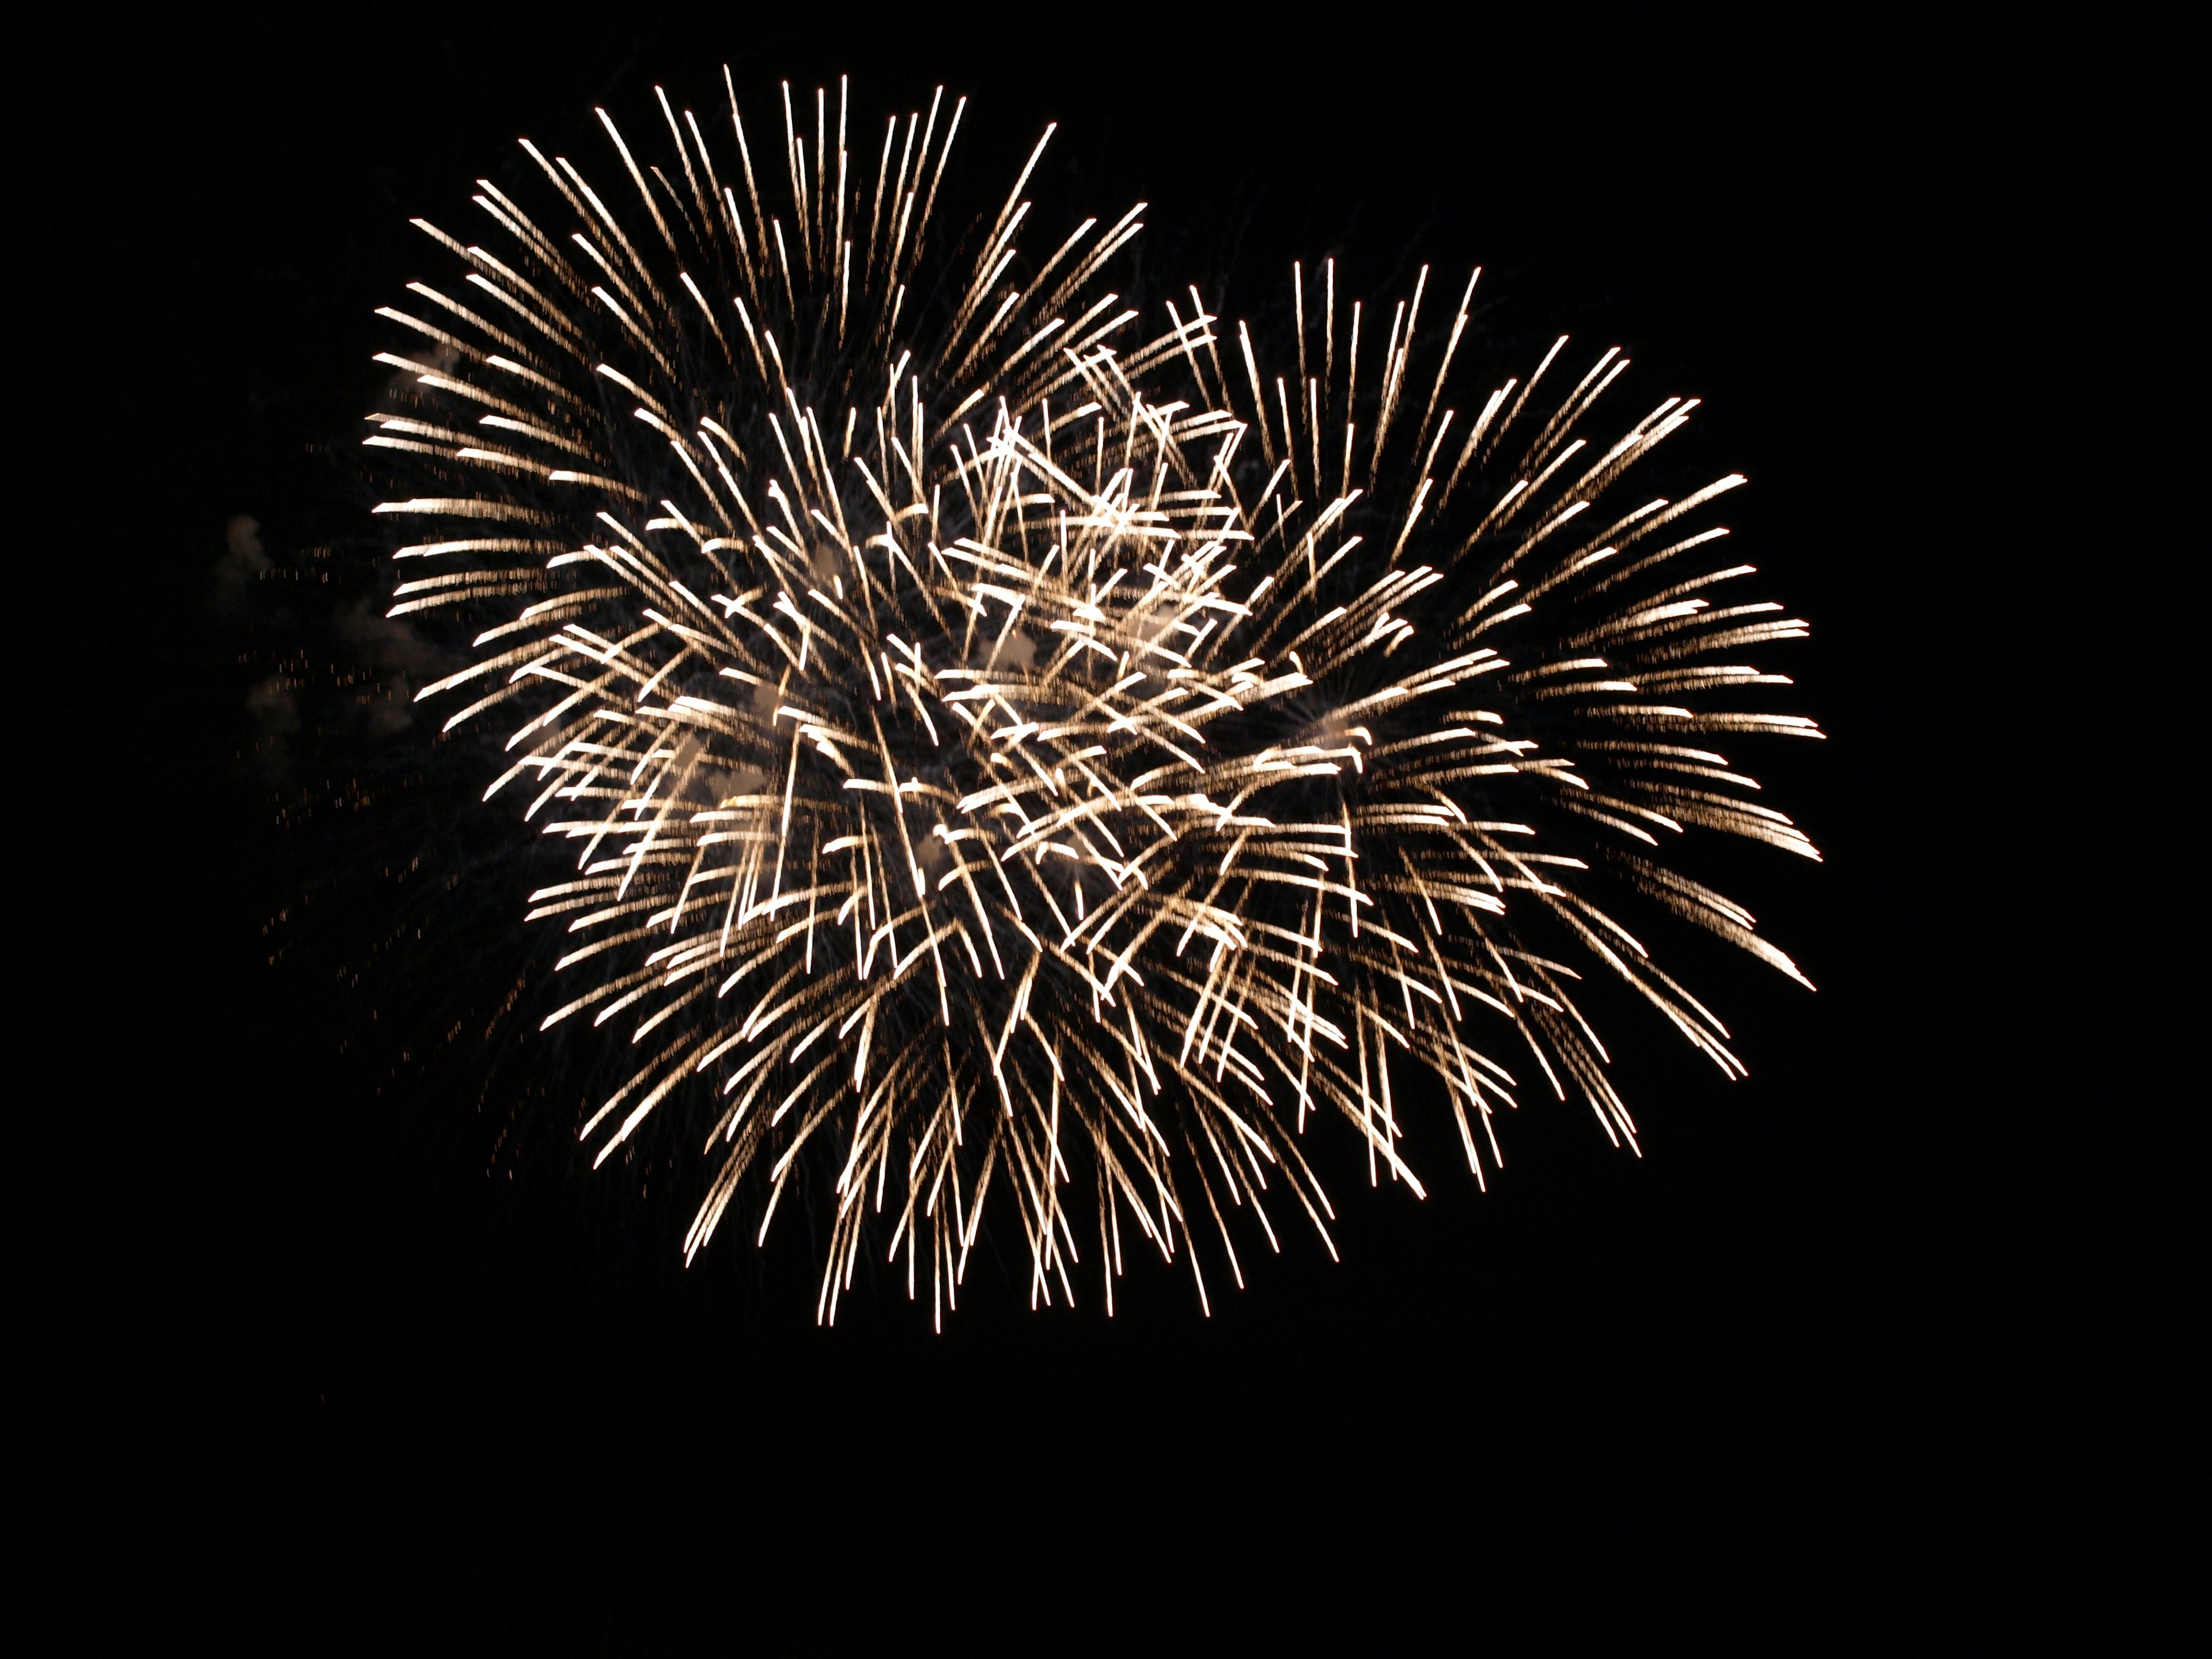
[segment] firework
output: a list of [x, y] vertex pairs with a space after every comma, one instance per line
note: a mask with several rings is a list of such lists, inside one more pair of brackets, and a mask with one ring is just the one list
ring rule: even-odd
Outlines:
[[1500, 1161], [1492, 1122], [1521, 1076], [1588, 1103], [1616, 1143], [1636, 1134], [1572, 988], [1589, 968], [1623, 980], [1731, 1073], [1726, 1032], [1613, 915], [1617, 895], [1657, 902], [1798, 976], [1739, 906], [1668, 868], [1663, 848], [1695, 827], [1818, 854], [1713, 745], [1725, 733], [1818, 734], [1809, 720], [1744, 708], [1746, 690], [1788, 683], [1729, 659], [1805, 625], [1731, 596], [1749, 566], [1716, 566], [1708, 504], [1741, 479], [1638, 504], [1620, 483], [1695, 407], [1677, 398], [1599, 438], [1595, 412], [1627, 365], [1614, 351], [1574, 369], [1560, 341], [1524, 379], [1462, 389], [1454, 377], [1474, 286], [1425, 315], [1426, 270], [1388, 325], [1293, 268], [1293, 346], [1277, 366], [1190, 294], [1151, 333], [1107, 281], [1144, 208], [1039, 239], [1024, 195], [1050, 128], [994, 216], [950, 228], [933, 216], [965, 100], [850, 137], [845, 86], [781, 106], [779, 146], [729, 107], [706, 124], [659, 97], [658, 164], [599, 112], [618, 165], [610, 190], [526, 142], [545, 189], [529, 207], [479, 180], [489, 246], [416, 222], [455, 258], [458, 278], [383, 313], [409, 335], [374, 436], [418, 493], [378, 507], [410, 528], [392, 614], [479, 619], [473, 661], [422, 692], [459, 700], [446, 730], [495, 719], [512, 732], [488, 790], [575, 852], [575, 875], [530, 894], [527, 918], [570, 936], [546, 1022], [600, 1026], [623, 1076], [579, 1127], [601, 1163], [651, 1127], [702, 1148], [706, 1190], [684, 1249], [705, 1249], [752, 1176], [763, 1240], [788, 1185], [820, 1170], [836, 1203], [817, 1314], [830, 1320], [870, 1249], [943, 1321], [991, 1202], [1019, 1218], [1033, 1304], [1073, 1299], [1087, 1257], [1110, 1311], [1125, 1243], [1187, 1262], [1205, 1304], [1204, 1237], [1243, 1283], [1231, 1217], [1246, 1208], [1268, 1246], [1300, 1214], [1334, 1254], [1331, 1206], [1303, 1150], [1310, 1118], [1341, 1118], [1364, 1142], [1369, 1177], [1422, 1185], [1404, 1156], [1392, 1050], [1437, 1074], [1477, 1182]]

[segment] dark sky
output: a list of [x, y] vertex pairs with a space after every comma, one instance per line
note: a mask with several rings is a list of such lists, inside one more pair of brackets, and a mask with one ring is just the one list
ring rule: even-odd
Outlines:
[[[1338, 1627], [1395, 1650], [1438, 1616], [1463, 1650], [1488, 1633], [1670, 1615], [1787, 1648], [1893, 1636], [1913, 1607], [1960, 1632], [2132, 1582], [2110, 1562], [2148, 1433], [2109, 1402], [2114, 1367], [2154, 1378], [2172, 1350], [2119, 1287], [2179, 1235], [2155, 1201], [2092, 1229], [2087, 1207], [2154, 1140], [2144, 1095], [2060, 1031], [2098, 1025], [2121, 1055], [2145, 1017], [2107, 975], [2052, 975], [2085, 902], [2049, 866], [2086, 806], [2028, 778], [2034, 755], [2088, 744], [2087, 704], [2008, 689], [2058, 507], [2027, 483], [2071, 389], [2051, 368], [2109, 347], [2124, 319], [2045, 334], [2087, 255], [2057, 228], [2092, 217], [2101, 161], [2051, 121], [2046, 47], [1833, 11], [1728, 23], [1353, 6], [1327, 18], [1184, 8], [912, 9], [893, 26], [735, 6], [680, 14], [620, 7], [298, 10], [164, 27], [134, 42], [106, 118], [80, 133], [120, 372], [101, 415], [146, 458], [114, 483], [131, 636], [164, 733], [144, 771], [177, 818], [158, 999], [121, 1051], [136, 1076], [74, 1160], [105, 1306], [84, 1375], [138, 1473], [122, 1533], [133, 1556], [205, 1555], [204, 1571], [147, 1568], [170, 1606], [320, 1647], [313, 1632], [420, 1634], [433, 1607], [460, 1639], [654, 1651], [689, 1632], [720, 1650], [835, 1649], [885, 1621], [998, 1646], [1131, 1639], [1306, 1645]], [[1179, 1274], [1138, 1269], [1119, 1314], [1030, 1315], [987, 1287], [945, 1338], [887, 1293], [817, 1331], [803, 1274], [725, 1258], [683, 1271], [662, 1209], [621, 1205], [555, 1158], [508, 1179], [477, 1099], [449, 1071], [416, 1084], [358, 1036], [362, 1011], [331, 971], [363, 916], [340, 908], [273, 966], [264, 925], [301, 883], [372, 844], [278, 830], [246, 698], [276, 647], [212, 599], [227, 521], [250, 514], [280, 566], [357, 511], [332, 462], [376, 385], [373, 311], [426, 262], [405, 217], [447, 215], [521, 132], [575, 143], [594, 101], [641, 119], [655, 82], [705, 108], [726, 60], [752, 91], [851, 72], [857, 108], [906, 107], [941, 80], [973, 98], [970, 163], [1060, 121], [1055, 187], [1113, 207], [1146, 198], [1153, 255], [1272, 287], [1293, 256], [1336, 252], [1376, 288], [1412, 263], [1485, 264], [1502, 326], [1627, 344], [1644, 386], [1705, 397], [1707, 453], [1753, 479], [1732, 522], [1815, 639], [1786, 663], [1832, 738], [1760, 769], [1828, 856], [1819, 870], [1748, 859], [1743, 892], [1820, 994], [1717, 962], [1719, 1000], [1753, 1075], [1731, 1088], [1655, 1041], [1627, 1045], [1645, 1156], [1613, 1154], [1578, 1109], [1524, 1104], [1489, 1195], [1444, 1174], [1425, 1204], [1349, 1188], [1342, 1266], [1298, 1242], [1201, 1320]], [[2094, 1515], [2103, 1542], [2030, 1584], [2056, 1517]], [[2066, 1100], [2105, 1103], [2094, 1134], [2061, 1133]]]

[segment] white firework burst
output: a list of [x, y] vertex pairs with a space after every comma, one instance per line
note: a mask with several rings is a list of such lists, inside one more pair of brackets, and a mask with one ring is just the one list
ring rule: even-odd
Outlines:
[[1230, 1215], [1247, 1207], [1271, 1247], [1285, 1204], [1328, 1238], [1333, 1210], [1302, 1149], [1316, 1115], [1355, 1127], [1373, 1179], [1409, 1182], [1391, 1050], [1436, 1073], [1475, 1178], [1500, 1158], [1492, 1122], [1523, 1070], [1588, 1102], [1616, 1142], [1635, 1133], [1572, 987], [1588, 967], [1623, 979], [1729, 1073], [1726, 1033], [1608, 908], [1621, 893], [1657, 901], [1797, 976], [1739, 906], [1667, 866], [1662, 847], [1696, 828], [1817, 854], [1716, 748], [1718, 733], [1818, 734], [1810, 720], [1745, 708], [1743, 690], [1788, 683], [1728, 657], [1805, 629], [1771, 605], [1724, 600], [1749, 566], [1714, 567], [1706, 505], [1741, 479], [1631, 506], [1620, 482], [1692, 413], [1674, 398], [1607, 437], [1585, 437], [1626, 362], [1612, 351], [1571, 376], [1561, 340], [1526, 379], [1455, 396], [1474, 281], [1445, 320], [1423, 315], [1426, 270], [1383, 331], [1294, 268], [1295, 360], [1278, 372], [1190, 293], [1153, 338], [1104, 280], [1143, 208], [1030, 247], [1028, 187], [1050, 128], [994, 217], [947, 230], [933, 212], [965, 101], [890, 120], [873, 155], [854, 153], [844, 86], [793, 108], [764, 190], [732, 89], [721, 142], [659, 96], [666, 159], [646, 163], [601, 111], [621, 170], [616, 191], [525, 143], [548, 192], [530, 208], [480, 180], [491, 247], [422, 226], [457, 258], [459, 283], [413, 284], [392, 398], [370, 419], [417, 493], [379, 507], [414, 527], [392, 612], [479, 617], [473, 662], [422, 692], [460, 696], [447, 730], [497, 714], [514, 726], [489, 790], [576, 850], [575, 877], [531, 894], [528, 919], [568, 930], [556, 1022], [589, 1020], [632, 1057], [580, 1128], [602, 1162], [654, 1123], [702, 1146], [708, 1172], [686, 1251], [704, 1249], [752, 1174], [763, 1239], [787, 1186], [812, 1167], [829, 1174], [836, 1207], [817, 1313], [828, 1320], [872, 1247], [943, 1317], [994, 1193], [1025, 1230], [1031, 1303], [1072, 1299], [1090, 1245], [1109, 1308], [1130, 1228], [1206, 1286], [1196, 1243], [1210, 1232], [1242, 1284]]

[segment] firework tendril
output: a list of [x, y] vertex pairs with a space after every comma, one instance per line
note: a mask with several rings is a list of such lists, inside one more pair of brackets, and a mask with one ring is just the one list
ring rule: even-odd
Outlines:
[[1628, 365], [1616, 350], [1581, 362], [1561, 337], [1522, 377], [1475, 383], [1461, 353], [1479, 271], [1442, 303], [1425, 268], [1388, 316], [1339, 295], [1335, 264], [1292, 270], [1294, 345], [1263, 351], [1188, 291], [1150, 337], [1106, 280], [1144, 209], [1025, 241], [1043, 135], [996, 214], [950, 231], [933, 215], [965, 100], [849, 135], [843, 83], [782, 107], [780, 149], [730, 106], [704, 123], [657, 94], [665, 139], [637, 145], [599, 112], [616, 160], [603, 185], [525, 141], [544, 187], [528, 206], [479, 180], [483, 246], [415, 222], [453, 257], [452, 277], [380, 313], [404, 331], [371, 438], [404, 495], [377, 507], [403, 527], [393, 617], [440, 611], [474, 630], [472, 660], [421, 693], [459, 703], [443, 726], [511, 726], [489, 789], [575, 852], [574, 876], [529, 894], [528, 921], [567, 932], [548, 1024], [600, 1026], [623, 1078], [579, 1126], [601, 1163], [649, 1125], [703, 1149], [706, 1190], [684, 1248], [703, 1250], [752, 1174], [761, 1241], [793, 1179], [820, 1170], [835, 1203], [817, 1316], [830, 1321], [870, 1249], [944, 1318], [992, 1202], [1024, 1230], [1031, 1304], [1073, 1300], [1087, 1261], [1110, 1310], [1125, 1243], [1187, 1262], [1206, 1304], [1205, 1238], [1242, 1285], [1236, 1212], [1271, 1247], [1301, 1213], [1334, 1256], [1332, 1206], [1304, 1150], [1310, 1120], [1339, 1118], [1361, 1138], [1369, 1178], [1423, 1185], [1404, 1155], [1393, 1064], [1433, 1072], [1477, 1182], [1500, 1163], [1495, 1118], [1524, 1085], [1584, 1101], [1617, 1146], [1637, 1134], [1576, 992], [1585, 973], [1622, 981], [1728, 1074], [1741, 1072], [1720, 1021], [1656, 964], [1618, 912], [1624, 899], [1682, 915], [1802, 981], [1739, 905], [1669, 868], [1664, 849], [1696, 829], [1819, 854], [1714, 744], [1747, 735], [1820, 736], [1809, 719], [1748, 710], [1746, 690], [1790, 684], [1741, 659], [1807, 627], [1741, 591], [1711, 509], [1738, 475], [1668, 501], [1626, 483], [1696, 406], [1669, 397], [1624, 426], [1599, 414]]

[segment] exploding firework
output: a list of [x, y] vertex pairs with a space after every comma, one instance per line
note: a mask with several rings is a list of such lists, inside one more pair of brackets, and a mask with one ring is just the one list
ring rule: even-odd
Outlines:
[[579, 1126], [601, 1163], [651, 1125], [703, 1148], [706, 1191], [684, 1248], [705, 1249], [751, 1176], [763, 1240], [788, 1185], [818, 1169], [836, 1204], [817, 1314], [830, 1320], [871, 1248], [943, 1319], [994, 1193], [1026, 1233], [1030, 1302], [1072, 1301], [1088, 1248], [1110, 1312], [1126, 1237], [1188, 1262], [1204, 1304], [1203, 1236], [1243, 1282], [1231, 1217], [1247, 1208], [1267, 1243], [1300, 1212], [1334, 1255], [1331, 1205], [1303, 1150], [1310, 1118], [1341, 1118], [1364, 1143], [1369, 1177], [1421, 1184], [1404, 1156], [1392, 1050], [1437, 1074], [1475, 1180], [1500, 1162], [1493, 1119], [1524, 1080], [1586, 1101], [1617, 1144], [1636, 1133], [1573, 989], [1585, 969], [1620, 978], [1730, 1073], [1725, 1030], [1614, 915], [1620, 896], [1658, 902], [1798, 977], [1740, 906], [1668, 868], [1662, 849], [1694, 827], [1818, 855], [1713, 744], [1724, 734], [1819, 735], [1808, 720], [1746, 709], [1746, 690], [1788, 683], [1730, 658], [1806, 630], [1770, 603], [1736, 603], [1706, 508], [1735, 476], [1676, 500], [1632, 501], [1620, 481], [1692, 416], [1678, 398], [1595, 439], [1596, 410], [1627, 366], [1615, 351], [1577, 371], [1561, 339], [1523, 379], [1459, 388], [1474, 279], [1447, 313], [1420, 276], [1388, 324], [1338, 297], [1335, 264], [1293, 269], [1291, 345], [1272, 363], [1190, 292], [1151, 337], [1107, 280], [1143, 209], [1038, 240], [1024, 196], [1050, 128], [994, 214], [949, 229], [933, 215], [966, 104], [934, 100], [854, 148], [843, 84], [781, 110], [782, 144], [757, 158], [732, 88], [720, 138], [659, 97], [665, 159], [652, 164], [599, 112], [620, 167], [615, 191], [525, 142], [546, 195], [531, 208], [479, 180], [492, 247], [416, 222], [456, 258], [459, 279], [382, 313], [410, 333], [374, 436], [419, 493], [378, 507], [411, 529], [391, 614], [472, 618], [474, 660], [422, 693], [459, 699], [446, 730], [497, 719], [512, 728], [488, 791], [575, 852], [574, 876], [529, 894], [528, 919], [570, 936], [547, 1019], [603, 1026], [623, 1078]]

